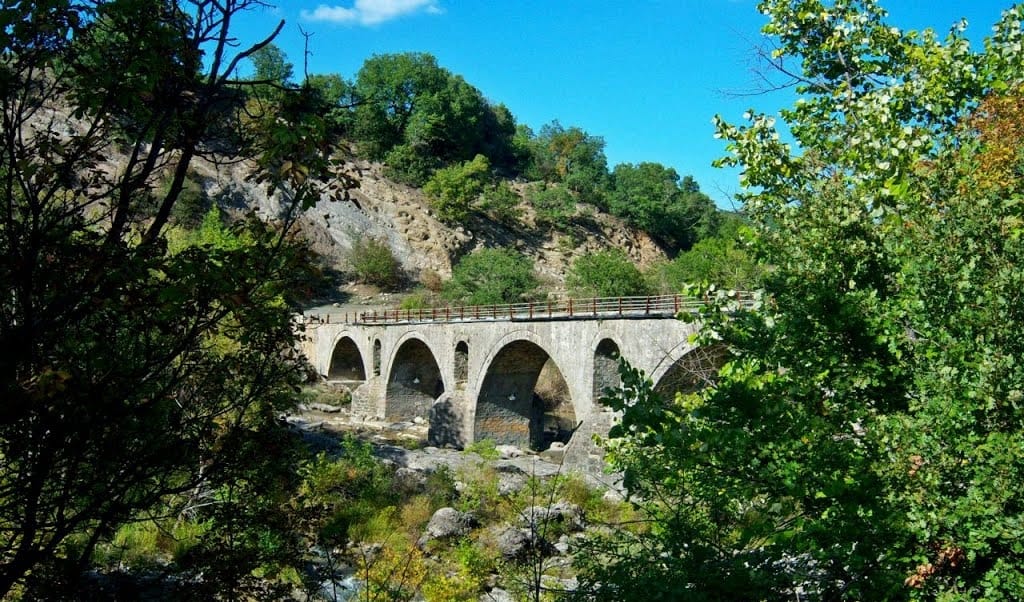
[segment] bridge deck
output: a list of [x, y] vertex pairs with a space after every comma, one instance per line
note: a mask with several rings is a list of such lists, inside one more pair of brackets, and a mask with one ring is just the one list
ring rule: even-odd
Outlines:
[[[406, 324], [415, 323], [449, 323], [504, 320], [511, 321], [533, 321], [575, 319], [658, 318], [671, 318], [682, 312], [694, 313], [706, 303], [702, 299], [680, 295], [658, 295], [660, 296], [595, 298], [585, 299], [567, 299], [500, 305], [440, 307], [413, 309], [385, 308], [379, 311], [371, 311], [307, 316], [307, 321], [317, 323], [341, 323], [367, 325]], [[751, 293], [736, 291], [729, 294], [743, 306], [749, 306], [753, 299]]]

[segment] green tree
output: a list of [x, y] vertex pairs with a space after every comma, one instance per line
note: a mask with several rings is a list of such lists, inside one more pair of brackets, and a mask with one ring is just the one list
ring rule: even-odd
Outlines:
[[306, 81], [306, 85], [315, 90], [327, 110], [327, 119], [338, 134], [346, 136], [351, 136], [353, 132], [354, 122], [353, 110], [356, 105], [354, 85], [339, 75], [333, 74], [310, 74]]
[[612, 186], [608, 198], [608, 208], [611, 213], [624, 218], [632, 224], [644, 230], [672, 249], [690, 249], [698, 240], [711, 236], [718, 226], [718, 211], [709, 197], [701, 192], [692, 177], [688, 176], [681, 180], [675, 170], [656, 163], [645, 162], [637, 165], [620, 164], [615, 167], [612, 176]]
[[361, 101], [356, 110], [356, 135], [364, 153], [371, 158], [380, 159], [394, 147], [405, 142], [405, 133], [416, 109], [420, 97], [443, 89], [448, 74], [438, 66], [434, 57], [424, 53], [404, 53], [402, 54], [377, 55], [366, 60], [356, 76], [355, 89]]
[[[235, 48], [228, 24], [253, 1], [193, 2], [187, 10], [165, 0], [115, 0], [84, 3], [51, 0], [6, 5], [0, 107], [3, 117], [0, 153], [0, 284], [5, 292], [0, 304], [0, 395], [5, 401], [0, 423], [0, 598], [47, 582], [57, 569], [81, 570], [98, 544], [122, 524], [173, 503], [175, 513], [199, 496], [239, 484], [246, 470], [266, 458], [251, 455], [264, 448], [233, 444], [278, 433], [277, 413], [288, 404], [302, 372], [289, 305], [292, 277], [305, 271], [282, 230], [248, 226], [251, 244], [229, 249], [211, 246], [168, 253], [165, 234], [172, 211], [185, 186], [192, 158], [223, 147], [225, 132], [234, 130], [246, 84], [230, 79], [238, 63], [271, 41]], [[309, 138], [319, 130], [294, 128], [303, 116], [290, 112], [236, 152], [259, 160], [255, 176], [283, 194], [297, 208], [312, 202], [322, 144]], [[66, 107], [69, 117], [50, 118], [55, 107]], [[96, 167], [117, 156], [116, 170]], [[223, 595], [238, 597], [230, 583]]]
[[270, 84], [276, 86], [284, 86], [290, 83], [294, 74], [294, 67], [287, 59], [286, 55], [276, 44], [270, 43], [258, 49], [249, 56], [254, 68], [253, 79], [259, 82]]
[[576, 214], [576, 198], [564, 186], [541, 183], [532, 185], [527, 189], [526, 197], [531, 206], [535, 209], [537, 223], [565, 230], [569, 225], [569, 220]]
[[529, 129], [519, 131], [520, 144], [526, 144], [530, 150], [530, 165], [527, 171], [528, 177], [546, 182], [564, 184], [567, 189], [579, 195], [582, 200], [603, 206], [603, 193], [607, 187], [608, 173], [603, 139], [589, 134], [577, 126], [565, 128], [557, 120], [543, 126], [537, 136], [523, 140], [523, 136], [529, 136]]
[[453, 269], [452, 279], [445, 284], [442, 290], [442, 297], [467, 305], [483, 305], [516, 303], [524, 301], [535, 294], [538, 284], [531, 262], [523, 255], [513, 250], [501, 248], [484, 248], [473, 252], [463, 258]]
[[[358, 101], [355, 111], [355, 135], [363, 153], [374, 159], [384, 159], [389, 165], [397, 159], [404, 165], [422, 164], [429, 160], [438, 164], [469, 160], [482, 153], [494, 164], [505, 166], [514, 162], [511, 140], [515, 130], [515, 120], [503, 105], [491, 106], [479, 91], [460, 77], [439, 66], [433, 56], [423, 53], [403, 53], [374, 56], [366, 61], [356, 77], [355, 90]], [[426, 181], [426, 177], [417, 177], [416, 186]], [[398, 172], [414, 173], [400, 166]], [[400, 148], [401, 155], [393, 155]]]
[[487, 158], [478, 154], [473, 160], [437, 170], [426, 184], [423, 191], [440, 219], [447, 223], [459, 223], [465, 221], [471, 212], [473, 205], [484, 191], [490, 177], [490, 166]]
[[578, 297], [619, 297], [643, 295], [649, 294], [650, 291], [642, 273], [622, 250], [614, 249], [580, 256], [576, 258], [568, 272], [566, 282], [572, 295]]
[[974, 52], [958, 24], [943, 41], [933, 31], [909, 32], [890, 26], [876, 3], [762, 1], [778, 63], [798, 79], [799, 102], [782, 113], [795, 144], [786, 143], [769, 116], [751, 114], [747, 125], [717, 124], [732, 154], [724, 163], [742, 166], [745, 208], [756, 234], [754, 249], [771, 270], [765, 274], [765, 297], [752, 311], [741, 311], [723, 295], [701, 317], [708, 323], [702, 341], [726, 345], [732, 352], [711, 389], [660, 401], [641, 376], [627, 373], [623, 423], [613, 431], [612, 458], [656, 526], [647, 542], [613, 542], [594, 555], [581, 580], [592, 599], [628, 599], [630, 590], [669, 597], [792, 599], [796, 586], [819, 599], [1017, 599], [1024, 595], [1024, 549], [1020, 547], [1024, 434], [1021, 428], [1021, 306], [1016, 301], [1022, 280], [1020, 154], [1013, 153], [1011, 173], [994, 167], [1007, 139], [994, 143], [992, 132], [1010, 133], [997, 108], [1020, 102], [1024, 8], [1007, 9], [982, 52]]

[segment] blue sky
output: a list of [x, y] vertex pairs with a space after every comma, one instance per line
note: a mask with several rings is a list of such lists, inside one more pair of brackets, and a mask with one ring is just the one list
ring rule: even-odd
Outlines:
[[[303, 39], [299, 28], [311, 33], [309, 73], [338, 73], [350, 80], [369, 55], [412, 51], [433, 53], [440, 65], [466, 79], [492, 101], [506, 104], [519, 121], [535, 129], [557, 118], [565, 126], [576, 126], [605, 139], [609, 165], [655, 161], [674, 168], [682, 175], [693, 175], [706, 193], [727, 209], [737, 188], [737, 172], [713, 169], [710, 162], [724, 153], [723, 143], [713, 138], [712, 116], [716, 114], [737, 122], [748, 108], [771, 112], [792, 102], [788, 94], [742, 95], [758, 88], [753, 59], [764, 18], [756, 11], [756, 0], [409, 0], [278, 0], [277, 7], [254, 11], [238, 21], [236, 31], [243, 42], [251, 42], [272, 29], [280, 18], [288, 22], [277, 42], [295, 65], [297, 76], [302, 73]], [[943, 34], [962, 16], [969, 20], [968, 36], [980, 43], [1010, 1], [880, 0], [890, 14], [890, 23], [905, 29], [933, 28]]]

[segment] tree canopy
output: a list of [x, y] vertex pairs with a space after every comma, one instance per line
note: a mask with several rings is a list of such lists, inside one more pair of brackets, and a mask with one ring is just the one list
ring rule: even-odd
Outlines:
[[[224, 584], [229, 598], [267, 557], [245, 543], [261, 523], [238, 504], [274, 494], [266, 458], [288, 453], [275, 415], [288, 404], [302, 371], [289, 304], [294, 302], [295, 278], [306, 272], [306, 258], [286, 240], [287, 221], [271, 228], [255, 221], [239, 223], [228, 237], [210, 217], [205, 237], [169, 252], [167, 236], [172, 211], [189, 180], [194, 159], [229, 149], [236, 158], [256, 158], [256, 177], [283, 196], [294, 212], [310, 202], [327, 165], [317, 107], [295, 89], [260, 120], [241, 120], [250, 84], [231, 79], [237, 63], [267, 47], [272, 36], [250, 47], [235, 47], [228, 25], [240, 10], [259, 3], [241, 0], [191, 2], [188, 10], [167, 0], [107, 0], [86, 3], [54, 0], [5, 4], [0, 99], [3, 127], [0, 139], [0, 337], [0, 398], [0, 596], [33, 594], [84, 567], [97, 546], [120, 525], [155, 511], [181, 512], [212, 496], [222, 503], [206, 515], [212, 524], [252, 517], [217, 533], [237, 535], [209, 543], [238, 562]], [[210, 571], [208, 584], [222, 583]]]
[[595, 551], [582, 579], [581, 597], [623, 600], [640, 591], [642, 598], [792, 599], [797, 591], [821, 599], [1019, 599], [1024, 593], [1020, 475], [1024, 474], [1021, 351], [1021, 195], [1024, 187], [1018, 107], [1024, 78], [1024, 9], [1017, 5], [1004, 12], [982, 52], [973, 50], [960, 23], [944, 39], [930, 31], [903, 31], [887, 23], [885, 10], [872, 1], [761, 1], [776, 63], [795, 78], [799, 100], [782, 114], [793, 141], [780, 134], [775, 118], [751, 111], [744, 126], [717, 120], [717, 130], [731, 152], [722, 164], [741, 166], [745, 208], [755, 233], [754, 250], [767, 267], [764, 295], [753, 310], [742, 310], [725, 293], [712, 292], [702, 342], [730, 351], [713, 387], [663, 401], [641, 375], [627, 371], [625, 398], [611, 403], [626, 412], [611, 441], [613, 463], [656, 525], [647, 539], [607, 543]]
[[696, 182], [689, 176], [682, 179], [675, 170], [656, 163], [645, 162], [636, 165], [622, 164], [616, 165], [611, 175], [612, 185], [608, 200], [608, 208], [613, 214], [624, 218], [635, 226], [644, 230], [672, 249], [688, 249], [699, 240], [714, 235], [718, 225], [718, 211], [711, 199], [700, 191]]
[[623, 251], [617, 250], [608, 250], [579, 256], [574, 261], [567, 275], [566, 283], [572, 295], [578, 297], [620, 297], [644, 295], [650, 292], [642, 273]]
[[470, 160], [479, 153], [498, 165], [506, 165], [511, 159], [511, 138], [516, 128], [511, 113], [502, 105], [492, 106], [475, 87], [438, 65], [434, 57], [425, 53], [403, 53], [375, 56], [365, 61], [356, 77], [355, 90], [358, 100], [354, 115], [356, 139], [367, 156], [397, 165], [399, 174], [408, 174], [407, 183], [422, 185], [433, 169], [410, 171], [403, 169], [404, 164], [431, 161], [435, 167], [448, 162]]
[[538, 283], [531, 263], [524, 255], [511, 249], [499, 248], [484, 248], [475, 251], [462, 258], [454, 268], [451, 280], [445, 284], [441, 294], [446, 298], [467, 305], [484, 305], [517, 303], [526, 300], [534, 294]]

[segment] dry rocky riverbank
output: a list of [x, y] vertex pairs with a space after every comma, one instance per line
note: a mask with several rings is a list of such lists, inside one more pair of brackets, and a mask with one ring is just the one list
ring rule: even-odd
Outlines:
[[[489, 575], [478, 599], [482, 601], [512, 602], [540, 582], [530, 583], [522, 567], [540, 566], [544, 589], [567, 590], [576, 587], [572, 572], [573, 553], [587, 531], [596, 525], [586, 508], [570, 500], [573, 494], [561, 495], [559, 482], [572, 482], [578, 497], [580, 484], [591, 491], [601, 505], [621, 506], [621, 497], [610, 478], [603, 480], [598, 476], [564, 475], [558, 447], [540, 454], [510, 446], [478, 445], [464, 451], [426, 446], [427, 426], [420, 420], [398, 423], [352, 421], [345, 406], [310, 400], [286, 418], [312, 449], [331, 455], [343, 453], [342, 437], [353, 435], [372, 444], [374, 456], [393, 469], [394, 485], [412, 496], [425, 492], [432, 474], [442, 471], [455, 477], [454, 485], [461, 497], [472, 498], [482, 486], [479, 479], [485, 479], [496, 497], [524, 500], [510, 512], [496, 520], [493, 514], [465, 503], [440, 508], [431, 515], [416, 544], [427, 562], [441, 563], [441, 559], [458, 541], [493, 550], [501, 569]], [[320, 600], [356, 600], [363, 584], [353, 564], [341, 563], [322, 584]], [[362, 542], [339, 554], [349, 558], [378, 553], [384, 542]]]

